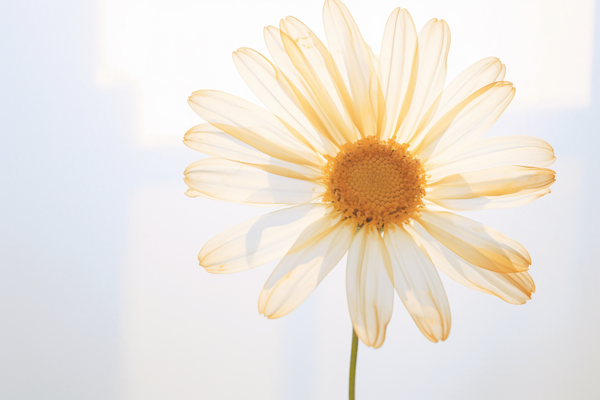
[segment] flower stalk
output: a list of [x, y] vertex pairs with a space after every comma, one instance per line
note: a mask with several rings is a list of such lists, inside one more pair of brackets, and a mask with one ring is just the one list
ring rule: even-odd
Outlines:
[[357, 361], [358, 339], [353, 327], [352, 335], [351, 356], [350, 364], [349, 381], [349, 400], [355, 400], [355, 387], [356, 367]]

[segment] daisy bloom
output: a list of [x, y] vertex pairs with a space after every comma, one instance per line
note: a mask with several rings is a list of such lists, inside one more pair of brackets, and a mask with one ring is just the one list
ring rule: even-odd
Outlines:
[[189, 98], [190, 107], [207, 122], [187, 131], [184, 142], [190, 147], [210, 156], [193, 163], [185, 171], [186, 195], [259, 206], [289, 206], [229, 228], [206, 243], [199, 253], [200, 265], [210, 273], [223, 274], [244, 271], [283, 257], [265, 284], [258, 301], [259, 312], [270, 318], [282, 317], [300, 305], [347, 253], [346, 287], [349, 312], [355, 333], [365, 345], [377, 348], [384, 344], [386, 329], [392, 315], [394, 288], [425, 338], [435, 342], [448, 338], [451, 324], [450, 308], [438, 270], [465, 286], [498, 297], [511, 304], [525, 304], [536, 287], [527, 270], [532, 261], [525, 247], [494, 229], [454, 212], [511, 207], [526, 204], [550, 192], [555, 173], [547, 168], [555, 159], [552, 147], [543, 140], [527, 136], [480, 137], [494, 124], [516, 94], [512, 83], [504, 80], [506, 68], [497, 58], [489, 57], [472, 64], [445, 87], [446, 62], [450, 44], [450, 30], [445, 20], [431, 19], [418, 34], [409, 12], [395, 8], [387, 22], [378, 56], [366, 43], [347, 8], [338, 0], [325, 0], [324, 19], [327, 46], [304, 24], [291, 16], [263, 30], [272, 61], [248, 47], [233, 52], [234, 63], [245, 81], [267, 109], [215, 89], [194, 92]]

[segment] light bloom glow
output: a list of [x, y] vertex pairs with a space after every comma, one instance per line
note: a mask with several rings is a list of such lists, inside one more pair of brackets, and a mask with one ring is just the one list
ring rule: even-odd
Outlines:
[[252, 49], [242, 48], [233, 53], [234, 62], [245, 81], [269, 111], [227, 93], [210, 90], [195, 91], [189, 99], [190, 107], [207, 122], [187, 131], [184, 144], [212, 157], [193, 162], [185, 171], [186, 195], [260, 206], [292, 206], [250, 220], [222, 232], [206, 244], [199, 253], [200, 265], [213, 274], [240, 272], [283, 257], [265, 285], [259, 297], [259, 312], [272, 319], [293, 311], [310, 294], [347, 252], [347, 302], [355, 333], [367, 346], [381, 347], [392, 312], [394, 288], [422, 333], [433, 342], [447, 339], [451, 327], [450, 307], [437, 269], [465, 286], [496, 296], [511, 304], [525, 304], [536, 288], [527, 271], [532, 261], [525, 247], [489, 227], [452, 212], [511, 207], [526, 204], [550, 192], [555, 173], [547, 168], [555, 159], [552, 147], [544, 141], [530, 136], [504, 136], [478, 140], [495, 122], [515, 96], [513, 84], [503, 80], [507, 69], [497, 58], [485, 58], [466, 69], [444, 89], [451, 32], [444, 20], [431, 19], [418, 34], [408, 11], [397, 7], [389, 17], [378, 56], [367, 45], [347, 8], [338, 0], [327, 0], [323, 9], [328, 48], [301, 21], [289, 16], [278, 27], [265, 27], [264, 36], [274, 63]]

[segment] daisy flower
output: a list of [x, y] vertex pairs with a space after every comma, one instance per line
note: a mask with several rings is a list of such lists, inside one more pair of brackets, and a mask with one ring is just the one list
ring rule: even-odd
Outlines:
[[221, 274], [245, 271], [282, 257], [259, 296], [259, 312], [270, 318], [282, 317], [300, 305], [347, 253], [346, 287], [349, 312], [356, 335], [368, 346], [381, 347], [392, 314], [394, 288], [425, 338], [435, 342], [447, 339], [451, 324], [449, 303], [437, 270], [467, 287], [497, 296], [510, 304], [524, 304], [536, 287], [527, 271], [532, 260], [523, 245], [493, 229], [454, 212], [511, 207], [526, 204], [550, 192], [555, 173], [547, 168], [555, 159], [552, 147], [543, 140], [527, 136], [480, 137], [494, 124], [516, 94], [512, 83], [504, 80], [506, 68], [496, 57], [482, 59], [465, 70], [444, 88], [451, 33], [445, 20], [431, 19], [418, 34], [409, 12], [397, 7], [387, 21], [378, 57], [366, 43], [347, 8], [338, 0], [325, 0], [324, 17], [327, 46], [304, 24], [291, 16], [263, 30], [272, 61], [248, 47], [233, 52], [236, 68], [267, 110], [235, 96], [214, 90], [195, 91], [189, 98], [190, 107], [207, 122], [186, 132], [184, 144], [212, 157], [193, 162], [185, 171], [186, 195], [259, 206], [289, 206], [232, 227], [213, 238], [199, 252], [200, 265], [210, 273]]

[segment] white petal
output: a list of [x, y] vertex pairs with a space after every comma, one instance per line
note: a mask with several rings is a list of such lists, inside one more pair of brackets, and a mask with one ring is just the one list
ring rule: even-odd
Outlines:
[[353, 108], [356, 118], [355, 122], [363, 137], [379, 134], [382, 127], [385, 105], [375, 69], [371, 60], [371, 53], [350, 13], [344, 4], [338, 0], [326, 0], [324, 5], [323, 14], [325, 30], [330, 51], [338, 66], [344, 79], [346, 86], [349, 87], [353, 102]]
[[[515, 166], [503, 166], [482, 170], [450, 175], [432, 184], [428, 184], [426, 198], [431, 201], [449, 209], [458, 208], [465, 211], [468, 206], [477, 204], [479, 209], [484, 205], [497, 200], [501, 201], [507, 198], [513, 198], [507, 203], [518, 203], [531, 194], [535, 193], [539, 195], [530, 199], [530, 201], [548, 192], [547, 188], [555, 182], [555, 172], [549, 169], [542, 168]], [[484, 200], [474, 201], [479, 198], [485, 198]], [[519, 199], [515, 199], [518, 195]], [[485, 208], [493, 208], [489, 206]]]
[[209, 155], [243, 163], [262, 169], [275, 174], [299, 179], [310, 180], [319, 180], [322, 176], [322, 172], [316, 168], [288, 162], [274, 158], [239, 140], [215, 127], [207, 123], [192, 127], [185, 135], [184, 142], [188, 147]]
[[401, 143], [409, 142], [421, 121], [442, 92], [444, 86], [447, 68], [447, 57], [450, 45], [450, 31], [447, 23], [443, 20], [431, 19], [423, 28], [419, 34], [418, 41], [418, 69], [416, 77], [415, 87], [410, 108], [403, 122], [397, 135], [397, 141]]
[[193, 93], [188, 102], [192, 109], [209, 123], [257, 149], [275, 158], [294, 163], [319, 167], [324, 164], [324, 160], [285, 127], [277, 117], [258, 106], [235, 96], [222, 92], [210, 90], [201, 90]]
[[274, 205], [287, 204], [300, 204], [312, 201], [322, 196], [325, 192], [325, 187], [315, 182], [290, 178], [269, 173], [251, 166], [218, 158], [210, 158], [197, 161], [188, 166], [184, 172], [186, 184], [193, 189], [214, 198], [226, 201], [241, 202], [249, 204], [270, 204]]
[[379, 58], [373, 51], [371, 47], [367, 44], [372, 64], [376, 72], [377, 71], [379, 70]]
[[516, 241], [507, 237], [493, 229], [468, 218], [451, 213], [443, 212], [422, 211], [420, 217], [416, 219], [427, 231], [433, 237], [462, 258], [478, 267], [501, 273], [512, 273], [526, 271], [531, 263], [530, 257], [526, 249]]
[[506, 69], [499, 59], [494, 57], [490, 57], [481, 60], [472, 65], [456, 77], [442, 92], [439, 97], [429, 109], [426, 117], [420, 123], [416, 133], [410, 140], [413, 146], [419, 144], [423, 137], [439, 119], [478, 90], [494, 82], [502, 80], [504, 77]]
[[440, 164], [453, 158], [485, 133], [497, 120], [514, 97], [515, 91], [511, 83], [502, 81], [490, 84], [476, 91], [445, 114], [426, 131], [422, 141], [413, 148], [414, 153], [424, 162], [430, 165]]
[[288, 80], [305, 114], [317, 131], [331, 142], [337, 146], [347, 142], [355, 141], [359, 134], [346, 107], [350, 103], [349, 95], [338, 70], [329, 52], [319, 39], [304, 25], [299, 21], [291, 17], [281, 22], [282, 31], [273, 27], [266, 27], [265, 32], [265, 39], [272, 55]]
[[340, 220], [341, 213], [336, 215], [330, 214], [314, 222], [305, 229], [271, 275], [264, 287], [259, 298], [259, 312], [270, 318], [278, 318], [292, 311], [306, 299], [324, 278], [337, 264], [347, 252], [356, 229], [356, 224], [349, 219]]
[[354, 237], [349, 251], [347, 269], [347, 295], [350, 314], [356, 334], [367, 346], [379, 347], [384, 343], [386, 327], [391, 318], [393, 305], [393, 287], [389, 274], [391, 270], [391, 263], [384, 243], [377, 229], [370, 226], [363, 226]]
[[385, 226], [384, 241], [390, 256], [393, 275], [393, 283], [401, 299], [422, 333], [431, 341], [436, 342], [445, 340], [449, 336], [451, 323], [450, 309], [444, 288], [435, 267], [427, 256], [421, 250], [412, 238], [403, 228], [394, 224], [390, 224]]
[[410, 82], [416, 82], [416, 76], [418, 69], [418, 49], [417, 44], [418, 38], [414, 23], [409, 13], [404, 9], [396, 8], [389, 17], [385, 29], [382, 42], [378, 74], [382, 90], [386, 103], [387, 114], [386, 123], [382, 136], [383, 139], [387, 139], [395, 134], [406, 115], [410, 106], [415, 87]]
[[519, 135], [486, 138], [476, 141], [452, 159], [438, 165], [425, 164], [425, 168], [429, 176], [427, 182], [435, 182], [449, 175], [508, 165], [514, 165], [534, 167], [547, 167], [555, 161], [554, 150], [548, 143], [541, 139], [529, 136]]
[[221, 274], [239, 272], [259, 266], [285, 255], [301, 233], [306, 227], [326, 214], [328, 207], [322, 204], [315, 204], [311, 203], [280, 210], [251, 219], [226, 230], [213, 238], [204, 245], [199, 254], [200, 265], [204, 267], [208, 272]]
[[510, 273], [500, 273], [479, 268], [461, 258], [432, 237], [418, 222], [414, 221], [412, 226], [405, 225], [406, 229], [419, 244], [428, 254], [435, 266], [448, 276], [464, 286], [486, 293], [494, 295], [511, 304], [523, 304], [531, 298], [531, 294], [535, 291], [535, 285], [528, 272]]
[[[517, 207], [528, 204], [537, 199], [551, 192], [550, 187], [536, 191], [522, 194], [499, 196], [482, 196], [473, 198], [459, 199], [436, 199], [434, 203], [440, 207], [438, 210], [465, 211], [492, 209], [500, 209]], [[437, 210], [435, 208], [427, 207], [433, 210]]]
[[276, 116], [280, 117], [284, 124], [289, 124], [291, 129], [298, 131], [302, 137], [306, 138], [310, 146], [322, 154], [328, 154], [335, 155], [336, 151], [328, 141], [324, 141], [321, 135], [317, 132], [303, 113], [302, 108], [282, 72], [261, 54], [249, 48], [242, 48], [233, 53], [233, 57], [235, 65], [243, 78], [256, 95]]

